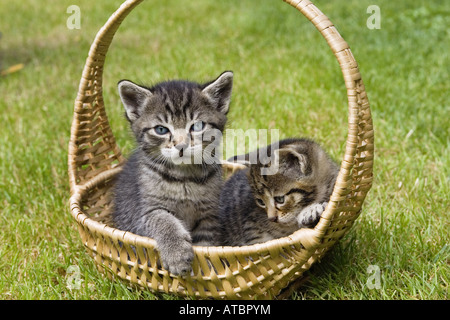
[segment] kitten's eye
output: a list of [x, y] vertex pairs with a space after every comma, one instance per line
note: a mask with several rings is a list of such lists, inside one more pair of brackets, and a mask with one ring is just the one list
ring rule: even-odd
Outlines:
[[279, 204], [283, 204], [285, 201], [285, 196], [277, 196], [279, 197], [274, 197], [275, 202]]
[[264, 207], [265, 207], [265, 204], [263, 200], [258, 198], [256, 198], [256, 201], [259, 206]]
[[169, 129], [163, 126], [159, 126], [161, 125], [154, 127], [155, 132], [159, 135], [163, 135], [169, 132]]
[[195, 122], [191, 127], [190, 130], [194, 132], [199, 132], [203, 130], [205, 126], [204, 122], [200, 121]]

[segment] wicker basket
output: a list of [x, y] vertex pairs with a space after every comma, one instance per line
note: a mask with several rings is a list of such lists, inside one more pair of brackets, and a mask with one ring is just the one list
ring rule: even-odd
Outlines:
[[374, 135], [369, 104], [357, 64], [347, 44], [327, 17], [308, 0], [285, 0], [308, 18], [322, 34], [338, 60], [343, 73], [348, 96], [348, 134], [345, 152], [335, 187], [328, 205], [315, 229], [301, 229], [287, 237], [252, 246], [232, 247], [194, 247], [193, 275], [182, 277], [173, 275], [158, 266], [159, 257], [154, 240], [113, 228], [110, 223], [110, 190], [116, 176], [125, 160], [117, 146], [106, 115], [102, 93], [102, 72], [107, 51], [115, 33], [123, 20], [142, 0], [128, 0], [114, 13], [98, 33], [91, 47], [82, 76], [75, 105], [68, 156], [71, 193], [70, 204], [71, 212], [77, 223], [82, 242], [100, 270], [111, 278], [118, 277], [132, 284], [155, 291], [202, 298], [255, 299], [275, 298], [286, 288], [302, 279], [302, 275], [334, 245], [340, 238], [346, 234], [359, 214], [363, 202], [372, 182]]

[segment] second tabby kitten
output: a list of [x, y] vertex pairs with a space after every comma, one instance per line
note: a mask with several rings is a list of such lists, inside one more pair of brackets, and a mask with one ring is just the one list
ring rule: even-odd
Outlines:
[[217, 222], [219, 195], [223, 184], [221, 167], [214, 150], [208, 154], [206, 148], [220, 143], [219, 139], [212, 140], [204, 137], [213, 137], [218, 132], [222, 132], [226, 124], [232, 88], [233, 72], [225, 72], [215, 80], [205, 84], [176, 80], [161, 83], [149, 88], [124, 80], [118, 83], [119, 92], [129, 121], [137, 142], [137, 147], [119, 174], [115, 189], [113, 218], [115, 226], [119, 229], [155, 239], [163, 267], [174, 274], [184, 274], [190, 271], [194, 255], [192, 245], [217, 245]]
[[[255, 151], [258, 155], [269, 156], [273, 159], [277, 158], [278, 165], [275, 174], [269, 175], [262, 174], [261, 169], [267, 168], [266, 161], [261, 161], [259, 157], [256, 164], [250, 164], [248, 168], [233, 175], [226, 183], [221, 193], [220, 206], [220, 217], [222, 230], [221, 241], [222, 245], [238, 246], [243, 245], [249, 245], [287, 236], [302, 227], [313, 227], [318, 221], [331, 195], [337, 177], [338, 167], [318, 144], [308, 139], [286, 139], [278, 142], [278, 147], [274, 144], [264, 148], [263, 152]], [[232, 160], [247, 161], [253, 158], [248, 154], [243, 156], [237, 156]]]

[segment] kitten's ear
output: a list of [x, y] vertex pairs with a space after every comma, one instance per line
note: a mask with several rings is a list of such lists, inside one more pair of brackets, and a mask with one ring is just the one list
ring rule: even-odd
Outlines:
[[139, 118], [142, 109], [145, 105], [146, 100], [152, 96], [151, 91], [145, 88], [139, 86], [130, 81], [126, 80], [123, 80], [118, 83], [118, 88], [119, 94], [125, 109], [127, 118], [131, 122]]
[[286, 175], [297, 178], [309, 175], [311, 172], [311, 168], [310, 164], [306, 155], [302, 154], [291, 148], [281, 148], [274, 151], [275, 160], [278, 165], [281, 172]]
[[228, 113], [231, 96], [232, 87], [233, 81], [233, 72], [227, 71], [220, 75], [217, 79], [210, 83], [206, 84], [205, 88], [202, 91], [203, 93], [213, 100], [218, 110], [226, 115]]

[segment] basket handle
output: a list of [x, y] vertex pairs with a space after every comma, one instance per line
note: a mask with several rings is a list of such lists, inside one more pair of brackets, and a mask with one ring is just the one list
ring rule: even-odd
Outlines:
[[[372, 184], [372, 172], [374, 152], [374, 138], [372, 120], [369, 104], [364, 85], [356, 62], [348, 45], [328, 18], [310, 0], [283, 0], [301, 12], [319, 31], [325, 39], [339, 62], [347, 90], [348, 102], [348, 134], [344, 158], [341, 164], [335, 187], [328, 206], [315, 229], [318, 233], [319, 240], [331, 226], [332, 221], [336, 214], [344, 211], [348, 213], [348, 226], [358, 216], [364, 199]], [[103, 67], [107, 51], [115, 33], [125, 17], [143, 0], [126, 0], [108, 20], [97, 34], [89, 52], [77, 95], [69, 145], [69, 176], [72, 194], [90, 180], [101, 172], [113, 169], [124, 160], [117, 146], [106, 115], [102, 95], [102, 81]]]
[[358, 65], [347, 43], [342, 37], [329, 19], [309, 0], [283, 0], [301, 12], [315, 26], [325, 39], [338, 61], [344, 78], [348, 99], [348, 132], [345, 153], [331, 198], [327, 207], [315, 229], [317, 236], [318, 242], [322, 239], [328, 229], [334, 228], [332, 221], [338, 213], [345, 211], [349, 219], [342, 224], [344, 229], [340, 236], [342, 237], [359, 214], [364, 199], [372, 184], [373, 172], [372, 174], [374, 151], [374, 136], [372, 120], [369, 103]]
[[75, 104], [74, 115], [71, 130], [68, 161], [70, 186], [72, 194], [91, 179], [100, 173], [114, 168], [124, 159], [114, 139], [105, 110], [102, 92], [102, 86], [103, 68], [107, 52], [116, 31], [124, 19], [142, 0], [128, 0], [121, 5], [98, 32], [91, 46], [81, 78]]

